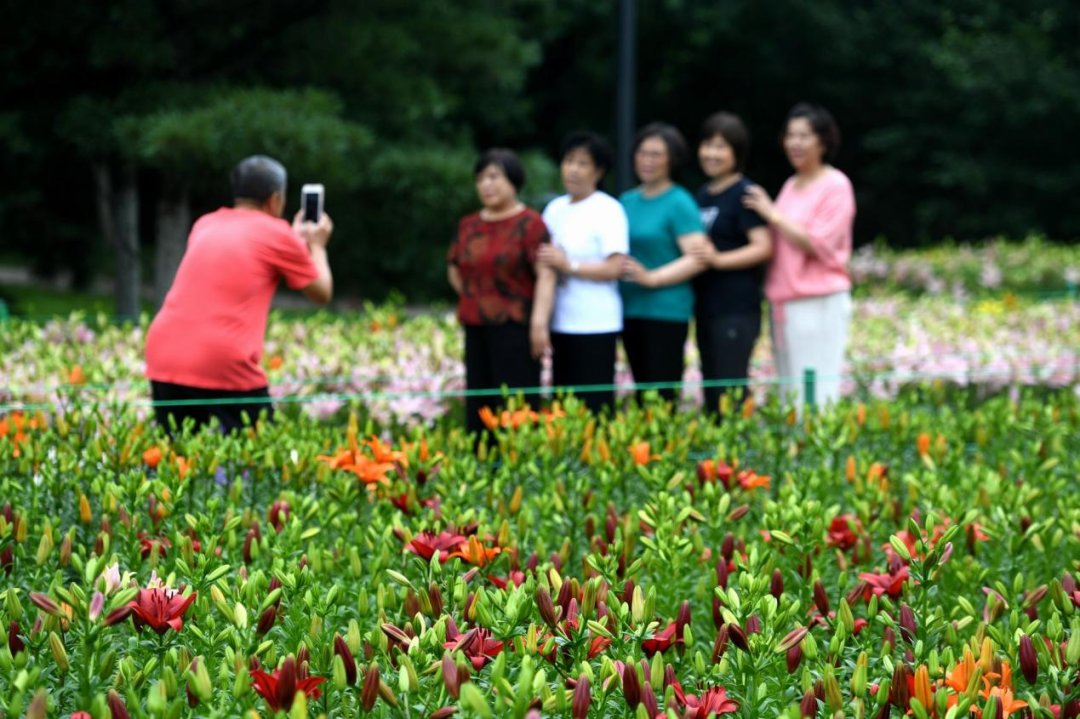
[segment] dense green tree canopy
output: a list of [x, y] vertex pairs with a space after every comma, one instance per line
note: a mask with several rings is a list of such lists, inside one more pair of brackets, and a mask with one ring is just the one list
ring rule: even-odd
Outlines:
[[[32, 263], [43, 272], [69, 266], [80, 277], [113, 270], [100, 216], [101, 177], [132, 178], [139, 195], [138, 227], [147, 267], [164, 221], [159, 199], [179, 196], [194, 216], [228, 200], [227, 169], [246, 153], [276, 154], [289, 166], [294, 183], [322, 180], [339, 230], [331, 254], [344, 290], [378, 297], [396, 287], [417, 300], [442, 292], [443, 253], [459, 216], [475, 205], [469, 170], [478, 149], [495, 143], [532, 151], [527, 199], [537, 204], [558, 188], [552, 157], [564, 132], [584, 126], [612, 134], [618, 3], [581, 0], [412, 0], [240, 2], [121, 0], [103, 5], [42, 1], [20, 7], [20, 29], [0, 44], [0, 220], [5, 224], [5, 259]], [[748, 174], [774, 192], [788, 172], [776, 140], [788, 108], [799, 99], [821, 102], [834, 111], [845, 135], [838, 164], [854, 178], [859, 200], [858, 242], [882, 236], [897, 246], [1037, 231], [1067, 242], [1080, 237], [1080, 216], [1072, 208], [1080, 188], [1080, 153], [1074, 140], [1080, 127], [1080, 8], [1068, 0], [959, 0], [906, 2], [639, 0], [637, 122], [668, 119], [695, 142], [702, 118], [717, 109], [741, 113], [755, 136]], [[682, 179], [690, 186], [700, 179], [692, 168]]]

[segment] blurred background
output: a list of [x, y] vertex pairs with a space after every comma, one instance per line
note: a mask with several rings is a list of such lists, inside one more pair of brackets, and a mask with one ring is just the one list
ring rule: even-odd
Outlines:
[[[560, 190], [555, 160], [560, 140], [570, 129], [589, 128], [615, 138], [618, 4], [615, 0], [346, 0], [301, 1], [117, 0], [103, 4], [42, 1], [22, 5], [0, 44], [0, 267], [47, 285], [80, 292], [106, 282], [118, 315], [155, 308], [171, 280], [193, 219], [230, 201], [227, 172], [238, 159], [257, 152], [276, 156], [290, 169], [290, 212], [296, 209], [302, 182], [324, 182], [336, 229], [330, 252], [339, 294], [378, 300], [396, 292], [413, 303], [447, 299], [444, 256], [460, 216], [477, 207], [470, 169], [480, 148], [504, 145], [523, 152], [529, 176], [523, 199], [538, 208]], [[845, 137], [837, 163], [854, 180], [859, 206], [855, 242], [905, 247], [1035, 234], [1073, 244], [1080, 235], [1080, 8], [1074, 0], [865, 0], [637, 0], [636, 125], [659, 119], [674, 123], [695, 146], [702, 119], [719, 109], [740, 113], [754, 136], [747, 174], [774, 194], [790, 171], [777, 144], [785, 115], [796, 101], [817, 101], [833, 111]], [[678, 179], [693, 189], [702, 179], [693, 166]]]

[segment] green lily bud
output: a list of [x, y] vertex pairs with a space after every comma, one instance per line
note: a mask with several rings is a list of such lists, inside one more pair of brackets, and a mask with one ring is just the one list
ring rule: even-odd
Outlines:
[[51, 653], [61, 673], [66, 673], [70, 668], [70, 663], [66, 649], [60, 637], [54, 631], [49, 634], [48, 639]]
[[343, 690], [348, 685], [346, 675], [344, 663], [340, 655], [335, 654], [332, 663], [332, 673], [331, 671], [332, 682], [336, 689]]
[[292, 706], [289, 715], [290, 719], [307, 719], [308, 715], [307, 702], [306, 694], [301, 690], [296, 693], [294, 697]]
[[249, 688], [250, 684], [250, 674], [246, 671], [237, 671], [234, 679], [233, 688], [233, 694], [234, 698], [239, 699], [245, 695]]

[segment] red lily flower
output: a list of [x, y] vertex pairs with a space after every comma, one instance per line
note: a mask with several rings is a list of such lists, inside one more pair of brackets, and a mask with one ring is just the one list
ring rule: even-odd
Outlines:
[[477, 671], [483, 668], [490, 660], [499, 655], [504, 647], [504, 642], [492, 640], [489, 630], [481, 628], [474, 628], [463, 634], [458, 634], [454, 625], [448, 623], [447, 630], [447, 641], [443, 647], [454, 651], [461, 650]]
[[120, 609], [112, 612], [105, 620], [106, 625], [114, 624], [131, 615], [136, 629], [148, 626], [161, 636], [169, 629], [180, 631], [183, 626], [183, 616], [187, 609], [196, 600], [197, 592], [185, 597], [176, 590], [165, 588], [140, 589], [135, 599]]
[[686, 716], [695, 719], [706, 719], [711, 716], [725, 714], [735, 713], [739, 707], [738, 703], [727, 697], [726, 689], [722, 687], [711, 687], [699, 696], [691, 695], [678, 696], [682, 693], [677, 689], [676, 693], [679, 700], [688, 711]]
[[856, 545], [858, 541], [858, 535], [862, 530], [861, 521], [853, 514], [844, 514], [834, 518], [831, 523], [827, 535], [827, 541], [829, 545], [837, 547], [842, 550], [846, 550]]
[[667, 627], [656, 634], [651, 638], [644, 640], [642, 644], [643, 650], [648, 657], [651, 657], [658, 652], [663, 653], [673, 645], [682, 641], [676, 638], [676, 623], [672, 622]]
[[879, 596], [886, 594], [894, 598], [900, 596], [904, 583], [909, 579], [909, 569], [907, 565], [902, 565], [894, 572], [888, 572], [880, 574], [868, 573], [861, 573], [858, 578], [866, 582], [866, 587], [864, 591], [864, 597], [868, 602], [872, 595]]
[[321, 695], [321, 690], [317, 687], [326, 680], [320, 677], [297, 678], [296, 660], [290, 655], [284, 661], [281, 668], [268, 675], [263, 669], [250, 669], [250, 675], [253, 681], [255, 691], [263, 697], [271, 711], [290, 711], [298, 691], [303, 691], [310, 700], [317, 700]]
[[167, 555], [167, 550], [171, 548], [171, 541], [164, 537], [150, 537], [144, 532], [140, 531], [137, 535], [141, 546], [141, 555], [144, 560], [149, 557], [155, 544], [158, 545], [159, 556], [163, 558]]
[[447, 531], [443, 531], [437, 536], [429, 532], [421, 532], [406, 546], [405, 550], [413, 553], [428, 561], [438, 551], [441, 563], [447, 561], [452, 551], [456, 550], [467, 541], [465, 536]]

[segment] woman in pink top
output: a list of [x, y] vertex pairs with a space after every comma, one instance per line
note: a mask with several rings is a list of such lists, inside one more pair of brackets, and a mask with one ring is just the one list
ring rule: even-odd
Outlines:
[[841, 372], [851, 312], [851, 282], [847, 267], [852, 248], [853, 225], [856, 209], [853, 188], [846, 175], [829, 164], [840, 144], [840, 132], [831, 114], [820, 106], [800, 103], [790, 111], [782, 141], [785, 153], [796, 174], [788, 179], [774, 202], [760, 186], [749, 187], [743, 203], [767, 221], [773, 234], [774, 253], [765, 284], [765, 294], [770, 303], [773, 346], [778, 376], [787, 393], [793, 393], [799, 408], [805, 403], [803, 377], [808, 368], [816, 372], [816, 401], [825, 405], [839, 398]]

